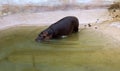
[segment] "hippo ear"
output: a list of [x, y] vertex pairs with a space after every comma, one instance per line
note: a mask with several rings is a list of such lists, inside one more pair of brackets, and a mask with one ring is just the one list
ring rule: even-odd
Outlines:
[[53, 35], [53, 31], [49, 30], [48, 33], [48, 35]]

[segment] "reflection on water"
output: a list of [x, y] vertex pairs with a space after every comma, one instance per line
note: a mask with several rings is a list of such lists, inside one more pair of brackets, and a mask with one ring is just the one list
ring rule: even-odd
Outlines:
[[38, 43], [33, 40], [37, 37], [37, 34], [46, 27], [41, 27], [43, 28], [37, 27], [16, 27], [18, 28], [13, 28], [3, 31], [0, 32], [0, 71], [118, 71], [120, 70], [119, 65], [120, 67], [120, 55], [119, 49], [115, 47], [118, 47], [115, 42], [109, 40], [109, 38], [104, 36], [103, 34], [97, 32], [97, 31], [90, 29], [86, 29], [82, 30], [78, 33], [73, 34], [63, 39], [53, 40], [48, 41], [46, 42]]

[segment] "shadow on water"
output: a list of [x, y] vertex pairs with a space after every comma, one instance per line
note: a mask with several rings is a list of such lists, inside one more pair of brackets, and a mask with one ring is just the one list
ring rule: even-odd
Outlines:
[[115, 47], [114, 46], [115, 43], [110, 41], [109, 38], [104, 37], [104, 35], [93, 30], [88, 29], [82, 30], [78, 33], [75, 33], [65, 38], [56, 40], [51, 40], [46, 42], [38, 43], [34, 40], [40, 32], [42, 30], [47, 27], [32, 27], [28, 26], [30, 27], [18, 27], [12, 28], [2, 31], [0, 31], [0, 70], [3, 71], [62, 71], [87, 71], [116, 71], [120, 70], [119, 68], [120, 64], [119, 60], [120, 58], [119, 52], [116, 52], [109, 48]]

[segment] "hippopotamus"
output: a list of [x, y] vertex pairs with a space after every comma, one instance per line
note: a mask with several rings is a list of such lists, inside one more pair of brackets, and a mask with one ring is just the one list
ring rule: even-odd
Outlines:
[[44, 30], [39, 34], [38, 33], [38, 37], [35, 39], [37, 42], [44, 41], [57, 38], [61, 38], [59, 37], [70, 35], [71, 33], [75, 33], [78, 32], [79, 28], [79, 19], [78, 21], [77, 17], [73, 16], [69, 16], [65, 17], [56, 22], [48, 27], [48, 28]]

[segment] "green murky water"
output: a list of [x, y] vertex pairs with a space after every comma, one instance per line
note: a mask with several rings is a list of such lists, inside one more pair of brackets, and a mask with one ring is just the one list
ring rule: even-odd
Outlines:
[[38, 43], [33, 40], [37, 37], [38, 33], [46, 27], [41, 27], [43, 28], [37, 27], [18, 27], [14, 28], [11, 28], [7, 30], [1, 31], [0, 32], [0, 71], [120, 71], [120, 50], [118, 47], [120, 46], [116, 43], [118, 42], [112, 41], [107, 37], [105, 37], [102, 33], [98, 33], [97, 30], [87, 29], [82, 30], [78, 33], [70, 35], [67, 37], [63, 39], [56, 40], [52, 40], [47, 42], [39, 43]]

